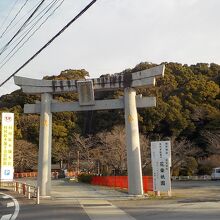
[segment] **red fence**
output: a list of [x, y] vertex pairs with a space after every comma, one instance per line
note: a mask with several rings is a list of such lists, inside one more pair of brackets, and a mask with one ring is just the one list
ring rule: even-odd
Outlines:
[[[126, 176], [94, 176], [92, 179], [92, 180], [91, 184], [96, 185], [107, 186], [111, 187], [126, 188], [127, 190], [128, 186], [128, 177]], [[143, 176], [143, 184], [144, 192], [153, 191], [153, 180], [152, 176]]]
[[[37, 177], [37, 172], [24, 172], [22, 173], [14, 173], [14, 178], [18, 178], [31, 177]], [[66, 175], [67, 177], [71, 177], [76, 176], [76, 172], [70, 171], [71, 172], [67, 172]], [[53, 178], [57, 178], [58, 176], [58, 172], [54, 172], [56, 171], [52, 172], [51, 173], [51, 174]]]
[[14, 173], [14, 178], [18, 178], [31, 177], [37, 177], [37, 172], [25, 172], [23, 173]]

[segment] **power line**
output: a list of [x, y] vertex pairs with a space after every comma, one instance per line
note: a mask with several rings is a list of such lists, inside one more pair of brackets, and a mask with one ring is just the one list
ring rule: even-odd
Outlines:
[[10, 15], [14, 8], [18, 2], [18, 0], [15, 0], [14, 4], [12, 6], [9, 11], [7, 15], [3, 21], [0, 27], [1, 30], [2, 28]]
[[[55, 6], [58, 0], [54, 0], [49, 4], [34, 18], [27, 24], [25, 28], [27, 28], [31, 23], [35, 21], [35, 22], [28, 30], [23, 33], [16, 39], [12, 42], [10, 46], [6, 48], [4, 52], [14, 45], [15, 44], [17, 45], [11, 50], [1, 62], [2, 63], [16, 48], [26, 37], [34, 28], [45, 15]], [[42, 16], [41, 14], [44, 12], [44, 13]], [[16, 44], [16, 43], [18, 40], [19, 42]], [[21, 30], [23, 31], [26, 29]], [[37, 17], [40, 16], [40, 18]], [[34, 20], [37, 19], [37, 21]]]
[[17, 13], [16, 13], [14, 17], [7, 26], [1, 35], [0, 38], [1, 39], [4, 35], [8, 29], [12, 24], [17, 17], [25, 6], [29, 0], [26, 0]]
[[[1, 55], [7, 50], [15, 44], [16, 44], [17, 47], [25, 38], [31, 31], [34, 27], [34, 26], [38, 24], [38, 23], [45, 14], [49, 11], [48, 8], [51, 9], [55, 4], [56, 6], [57, 1], [60, 1], [58, 0], [52, 0], [44, 9], [37, 14], [34, 18], [30, 20], [17, 36], [19, 38], [14, 39], [8, 47], [4, 49], [4, 50]], [[27, 29], [36, 19], [38, 20], [36, 21], [26, 32], [25, 29]], [[44, 13], [43, 16], [42, 16], [38, 19], [37, 18], [42, 14], [43, 13]], [[15, 46], [10, 53], [16, 48]], [[3, 60], [4, 60], [7, 58], [5, 57]], [[8, 58], [9, 53], [8, 55], [6, 55]], [[18, 42], [17, 44], [15, 43]], [[20, 37], [19, 35], [20, 33]], [[22, 33], [23, 32], [25, 33]], [[2, 64], [2, 61], [1, 62]]]
[[30, 58], [21, 66], [12, 74], [5, 80], [0, 84], [0, 88], [2, 86], [15, 75], [22, 69], [37, 56], [46, 48], [60, 35], [74, 22], [88, 10], [97, 0], [94, 0], [92, 1], [78, 14], [66, 25], [53, 37], [39, 50]]
[[14, 39], [24, 28], [30, 20], [38, 10], [45, 1], [46, 0], [42, 0], [35, 10], [33, 12], [27, 19], [24, 23], [19, 29], [16, 33], [6, 44], [2, 49], [0, 53], [1, 56], [2, 54], [5, 50], [11, 43]]
[[[9, 61], [15, 56], [15, 55], [29, 40], [42, 26], [42, 25], [46, 23], [46, 22], [55, 12], [59, 7], [63, 4], [64, 0], [61, 1], [59, 5], [55, 8], [39, 26], [40, 27], [37, 27], [31, 35], [23, 42], [21, 46], [16, 49], [16, 48], [23, 40], [31, 30], [35, 27], [35, 25], [32, 26], [31, 29], [27, 30], [30, 31], [24, 36], [23, 37], [17, 44], [7, 55], [1, 62], [0, 65], [1, 65], [0, 68], [1, 70], [8, 62]], [[9, 58], [9, 56], [14, 50], [14, 52]], [[40, 19], [44, 16], [43, 14]], [[48, 9], [48, 12], [50, 9], [52, 8]]]
[[[21, 32], [25, 32], [23, 33], [16, 39], [15, 39], [8, 48], [6, 48], [7, 51], [9, 47], [10, 49], [10, 46], [14, 45], [15, 43], [19, 41], [19, 42], [16, 46], [20, 44], [25, 37], [29, 34], [38, 23], [50, 10], [55, 4], [56, 6], [57, 1], [60, 1], [58, 0], [54, 0], [48, 4], [45, 8], [32, 19]], [[28, 27], [34, 22], [34, 23], [29, 29]], [[28, 30], [24, 30], [26, 29], [28, 28]], [[42, 15], [40, 14], [45, 13]], [[37, 17], [41, 16], [40, 17], [40, 18]], [[37, 20], [37, 21], [34, 20], [38, 19]]]
[[6, 34], [11, 31], [14, 27], [16, 27], [19, 22], [25, 17], [33, 10], [37, 7], [38, 3], [36, 4], [25, 14], [11, 27], [7, 30], [5, 34]]

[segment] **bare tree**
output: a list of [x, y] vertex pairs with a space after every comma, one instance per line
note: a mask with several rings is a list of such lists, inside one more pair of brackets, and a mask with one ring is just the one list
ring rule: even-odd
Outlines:
[[207, 131], [203, 131], [202, 134], [202, 135], [207, 143], [208, 147], [208, 151], [212, 154], [220, 154], [220, 130], [218, 130], [214, 132]]
[[127, 162], [126, 164], [127, 159], [126, 151], [125, 138], [125, 130], [123, 126], [115, 126], [112, 130], [111, 132], [103, 132], [98, 134], [97, 136], [99, 139], [101, 144], [100, 145], [102, 152], [101, 163], [109, 168], [109, 169], [114, 170], [114, 173], [120, 175], [127, 171]]
[[[103, 132], [98, 134], [101, 143], [102, 143], [99, 149], [102, 151], [101, 158], [100, 156], [101, 163], [105, 165], [115, 172], [114, 173], [118, 175], [127, 174], [127, 158], [126, 141], [126, 137], [125, 130], [124, 126], [114, 126], [111, 132]], [[140, 135], [140, 143], [142, 162], [142, 168], [146, 168], [150, 163], [150, 155], [149, 140], [145, 138], [141, 133]]]
[[151, 163], [151, 157], [150, 144], [149, 139], [144, 136], [145, 135], [140, 134], [140, 143], [141, 155], [142, 165], [142, 169], [144, 169], [148, 167]]
[[173, 171], [179, 167], [181, 166], [181, 165], [187, 158], [195, 156], [196, 153], [198, 153], [198, 149], [195, 147], [193, 145], [190, 141], [185, 139], [178, 140], [177, 141], [175, 137], [172, 137], [171, 140], [171, 158], [172, 162], [171, 173], [172, 176]]
[[90, 135], [86, 137], [80, 136], [79, 134], [75, 133], [73, 135], [74, 151], [76, 156], [78, 151], [79, 153], [79, 158], [82, 162], [86, 163], [86, 167], [87, 171], [94, 171], [95, 162], [96, 158], [95, 155], [97, 144], [96, 138]]
[[[65, 168], [63, 166], [64, 162], [68, 161], [69, 159], [68, 155], [69, 157], [70, 150], [69, 146], [66, 144], [65, 139], [60, 138], [62, 139], [60, 140], [55, 140], [55, 138], [52, 142], [52, 153], [53, 159], [54, 159], [60, 163], [60, 167], [61, 169]], [[67, 168], [69, 168], [69, 164], [67, 162]]]
[[26, 141], [27, 140], [15, 140], [14, 155], [14, 166], [16, 171], [21, 172], [22, 172], [28, 169], [31, 169], [37, 165], [38, 149], [36, 145]]

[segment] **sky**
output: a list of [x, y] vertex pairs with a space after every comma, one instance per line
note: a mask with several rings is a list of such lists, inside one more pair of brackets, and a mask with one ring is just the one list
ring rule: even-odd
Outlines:
[[[91, 79], [107, 73], [112, 74], [128, 68], [132, 68], [140, 62], [150, 62], [158, 64], [162, 62], [176, 62], [189, 65], [199, 63], [215, 63], [220, 64], [220, 28], [219, 30], [220, 15], [219, 11], [220, 5], [220, 0], [103, 0], [98, 0], [87, 12], [74, 23], [58, 38], [47, 48], [16, 75], [32, 78], [41, 79], [46, 75], [58, 75], [62, 70], [69, 69], [86, 69], [90, 74]], [[4, 67], [0, 68], [0, 82], [2, 82], [11, 74], [16, 70], [38, 50], [80, 11], [92, 0], [64, 0], [63, 4], [57, 10], [25, 45]], [[0, 36], [18, 11], [21, 6], [26, 0], [0, 0]], [[20, 22], [6, 34], [0, 40], [0, 49], [11, 39], [17, 28], [19, 28], [24, 20]], [[0, 88], [0, 95], [10, 93], [18, 88], [12, 79]], [[29, 0], [17, 18], [17, 20], [23, 16], [41, 0]], [[0, 57], [0, 65], [4, 58], [5, 52]], [[17, 1], [10, 15], [9, 12], [13, 5]], [[53, 0], [46, 0], [46, 5]]]

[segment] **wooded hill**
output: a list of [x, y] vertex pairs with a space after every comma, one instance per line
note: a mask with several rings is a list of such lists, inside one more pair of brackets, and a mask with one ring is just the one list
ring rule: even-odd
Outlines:
[[[141, 94], [144, 96], [157, 96], [157, 107], [153, 108], [139, 109], [139, 125], [142, 141], [142, 157], [143, 169], [149, 168], [150, 161], [149, 152], [149, 142], [157, 140], [172, 140], [173, 146], [173, 171], [176, 175], [182, 172], [182, 174], [192, 174], [196, 172], [203, 173], [210, 172], [211, 167], [220, 165], [218, 157], [220, 153], [220, 95], [219, 91], [220, 77], [220, 65], [214, 64], [199, 63], [195, 65], [184, 65], [177, 63], [165, 63], [166, 67], [165, 73], [165, 77], [157, 80], [157, 84], [154, 88], [142, 89], [137, 89], [137, 94]], [[123, 137], [124, 133], [124, 114], [123, 110], [109, 110], [111, 111], [78, 112], [66, 112], [53, 114], [53, 162], [63, 161], [68, 164], [68, 168], [74, 168], [77, 157], [77, 151], [80, 152], [80, 159], [88, 162], [84, 169], [96, 172], [98, 166], [101, 172], [111, 174], [113, 171], [119, 174], [126, 173], [126, 156], [125, 145]], [[0, 99], [0, 111], [3, 112], [7, 111], [15, 113], [15, 169], [20, 170], [31, 168], [36, 164], [37, 149], [39, 137], [39, 115], [33, 115], [23, 114], [23, 106], [27, 103], [35, 103], [35, 100], [40, 100], [40, 97], [27, 95], [18, 90], [7, 95], [3, 95]], [[86, 70], [66, 70], [55, 76], [45, 76], [44, 79], [81, 79], [90, 75]], [[96, 99], [103, 99], [116, 98], [123, 95], [123, 91], [100, 93], [95, 94]], [[54, 95], [54, 99], [61, 101], [72, 101], [78, 99], [77, 94], [70, 93], [59, 95]], [[139, 64], [132, 69], [127, 69], [122, 72], [131, 72], [143, 70], [157, 65], [145, 62]]]

